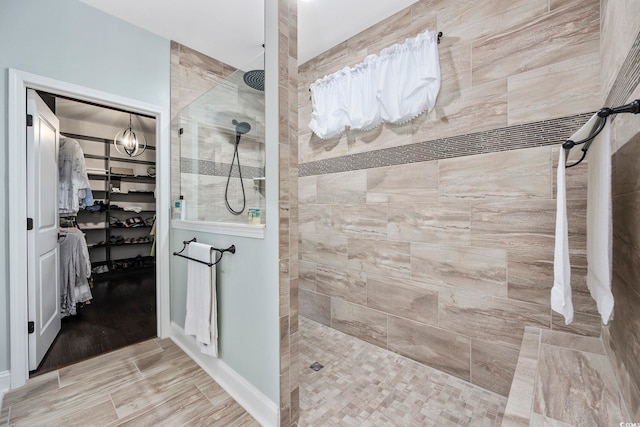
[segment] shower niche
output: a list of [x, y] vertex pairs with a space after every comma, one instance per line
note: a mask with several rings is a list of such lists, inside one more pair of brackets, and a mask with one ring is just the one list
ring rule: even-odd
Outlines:
[[[255, 83], [254, 73], [236, 70], [201, 96], [182, 109], [172, 120], [173, 162], [171, 175], [180, 177], [172, 180], [172, 198], [182, 197], [184, 205], [184, 220], [221, 224], [228, 223], [262, 227], [265, 221], [265, 123], [263, 86]], [[246, 76], [252, 76], [248, 82]]]

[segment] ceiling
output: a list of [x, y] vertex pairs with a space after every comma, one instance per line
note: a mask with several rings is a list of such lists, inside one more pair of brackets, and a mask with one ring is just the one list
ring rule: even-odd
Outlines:
[[[264, 18], [264, 2], [273, 0], [124, 0], [79, 0], [89, 5], [169, 40], [173, 40], [242, 70], [263, 68]], [[301, 64], [344, 41], [391, 15], [413, 4], [418, 0], [298, 0], [298, 56]], [[120, 127], [128, 124], [128, 114], [59, 98], [56, 102], [57, 113], [62, 117]], [[154, 119], [139, 118], [139, 124], [145, 132], [155, 132]]]
[[[80, 0], [87, 4], [167, 39], [176, 41], [237, 68], [245, 70], [256, 68], [255, 64], [262, 64], [264, 36], [264, 2], [274, 0], [135, 0]], [[418, 0], [298, 0], [298, 46], [299, 64], [303, 63], [389, 16], [416, 2]]]
[[[87, 122], [95, 123], [120, 129], [124, 129], [129, 124], [129, 113], [116, 110], [69, 99], [58, 97], [55, 104], [56, 110], [56, 116], [63, 118]], [[155, 135], [155, 119], [134, 114], [132, 116], [134, 129], [138, 129], [147, 135]]]

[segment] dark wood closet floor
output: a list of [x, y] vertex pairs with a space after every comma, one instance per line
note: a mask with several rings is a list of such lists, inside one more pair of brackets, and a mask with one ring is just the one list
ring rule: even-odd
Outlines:
[[63, 318], [61, 331], [36, 371], [29, 372], [32, 377], [88, 358], [157, 336], [156, 311], [156, 288], [155, 267], [96, 276], [92, 290], [93, 299], [90, 304], [78, 309], [78, 315]]

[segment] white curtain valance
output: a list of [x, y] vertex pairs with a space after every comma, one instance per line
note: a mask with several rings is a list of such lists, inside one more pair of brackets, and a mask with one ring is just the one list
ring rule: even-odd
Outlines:
[[352, 68], [347, 67], [314, 82], [310, 87], [312, 99], [312, 114], [309, 126], [314, 133], [323, 139], [335, 137], [348, 129], [368, 130], [384, 122], [395, 123], [404, 123], [433, 108], [440, 88], [441, 80], [436, 32], [427, 31], [415, 37], [382, 50], [380, 55], [370, 55], [361, 63]]

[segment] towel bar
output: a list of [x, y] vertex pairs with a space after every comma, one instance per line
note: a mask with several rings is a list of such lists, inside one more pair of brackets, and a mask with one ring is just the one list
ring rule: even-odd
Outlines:
[[187, 241], [183, 241], [183, 248], [177, 252], [173, 252], [173, 255], [188, 259], [199, 263], [204, 264], [210, 267], [219, 263], [223, 256], [224, 252], [229, 252], [235, 254], [236, 250], [235, 245], [231, 245], [231, 246], [225, 249], [220, 249], [212, 247], [211, 250], [220, 252], [220, 257], [214, 262], [207, 262], [195, 259], [181, 253], [187, 248], [188, 243], [197, 242], [195, 237], [192, 239]]
[[572, 149], [574, 146], [584, 144], [583, 148], [581, 149], [582, 155], [579, 160], [571, 164], [565, 165], [566, 169], [580, 164], [583, 161], [593, 140], [605, 127], [608, 117], [615, 114], [624, 113], [640, 114], [640, 99], [637, 99], [628, 104], [612, 108], [605, 107], [601, 109], [596, 113], [599, 120], [595, 123], [594, 127], [586, 138], [580, 141], [574, 141], [570, 139], [566, 140], [562, 145], [566, 152], [568, 159], [568, 151]]

